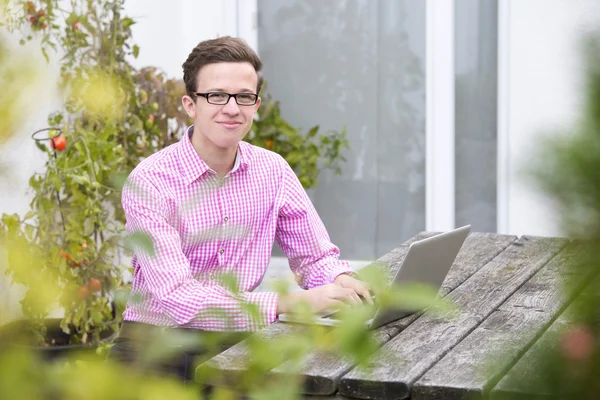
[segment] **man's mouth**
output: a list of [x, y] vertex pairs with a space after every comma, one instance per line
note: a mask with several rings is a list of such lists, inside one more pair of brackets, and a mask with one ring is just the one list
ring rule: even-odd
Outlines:
[[233, 121], [218, 121], [218, 125], [219, 124], [227, 129], [234, 129], [240, 126], [241, 124], [241, 122]]

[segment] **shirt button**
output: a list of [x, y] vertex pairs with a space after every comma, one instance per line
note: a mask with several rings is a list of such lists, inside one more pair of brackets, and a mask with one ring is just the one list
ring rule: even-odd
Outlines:
[[226, 222], [228, 221], [228, 217], [226, 215], [224, 218], [225, 223]]
[[215, 279], [215, 275], [213, 274], [211, 274], [210, 277], [211, 280], [214, 280]]
[[225, 250], [222, 248], [219, 250], [220, 255], [221, 254], [223, 254]]

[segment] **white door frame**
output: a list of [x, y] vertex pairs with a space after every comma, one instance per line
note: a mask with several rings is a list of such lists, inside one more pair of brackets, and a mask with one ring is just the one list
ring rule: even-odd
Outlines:
[[446, 231], [455, 227], [455, 106], [454, 47], [454, 0], [427, 0], [426, 7], [426, 231]]
[[257, 0], [226, 0], [222, 1], [223, 13], [223, 23], [225, 30], [233, 36], [239, 37], [245, 40], [254, 50], [258, 52], [258, 43]]
[[497, 233], [510, 233], [509, 214], [510, 183], [509, 178], [510, 174], [509, 151], [510, 147], [509, 126], [509, 86], [510, 78], [509, 74], [510, 56], [509, 46], [510, 40], [510, 0], [498, 0], [498, 81], [497, 118]]

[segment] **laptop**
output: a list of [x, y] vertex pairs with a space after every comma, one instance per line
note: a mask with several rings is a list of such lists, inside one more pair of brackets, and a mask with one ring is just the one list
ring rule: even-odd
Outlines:
[[[470, 231], [470, 224], [462, 227], [414, 242], [410, 245], [405, 257], [393, 280], [392, 285], [416, 283], [426, 284], [439, 291], [457, 255]], [[374, 329], [419, 311], [418, 309], [383, 309], [377, 306], [377, 300], [373, 309], [373, 317], [366, 320], [368, 329]], [[342, 321], [336, 317], [337, 312], [330, 312], [324, 315], [318, 315], [314, 318], [308, 320], [292, 313], [279, 314], [279, 322], [306, 323], [330, 326], [339, 325]]]

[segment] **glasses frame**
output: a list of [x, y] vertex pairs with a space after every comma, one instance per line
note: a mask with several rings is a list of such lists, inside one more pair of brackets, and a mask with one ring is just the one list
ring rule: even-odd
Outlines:
[[[242, 106], [252, 106], [256, 104], [259, 98], [258, 94], [254, 93], [244, 93], [232, 94], [224, 92], [215, 92], [199, 93], [197, 92], [194, 94], [200, 97], [204, 97], [209, 104], [218, 105], [227, 105], [232, 97], [233, 97], [237, 105]], [[209, 100], [209, 94], [223, 94], [228, 96], [226, 102], [222, 103], [214, 103]], [[237, 96], [241, 95], [251, 95], [255, 96], [254, 102], [251, 104], [239, 104]]]

